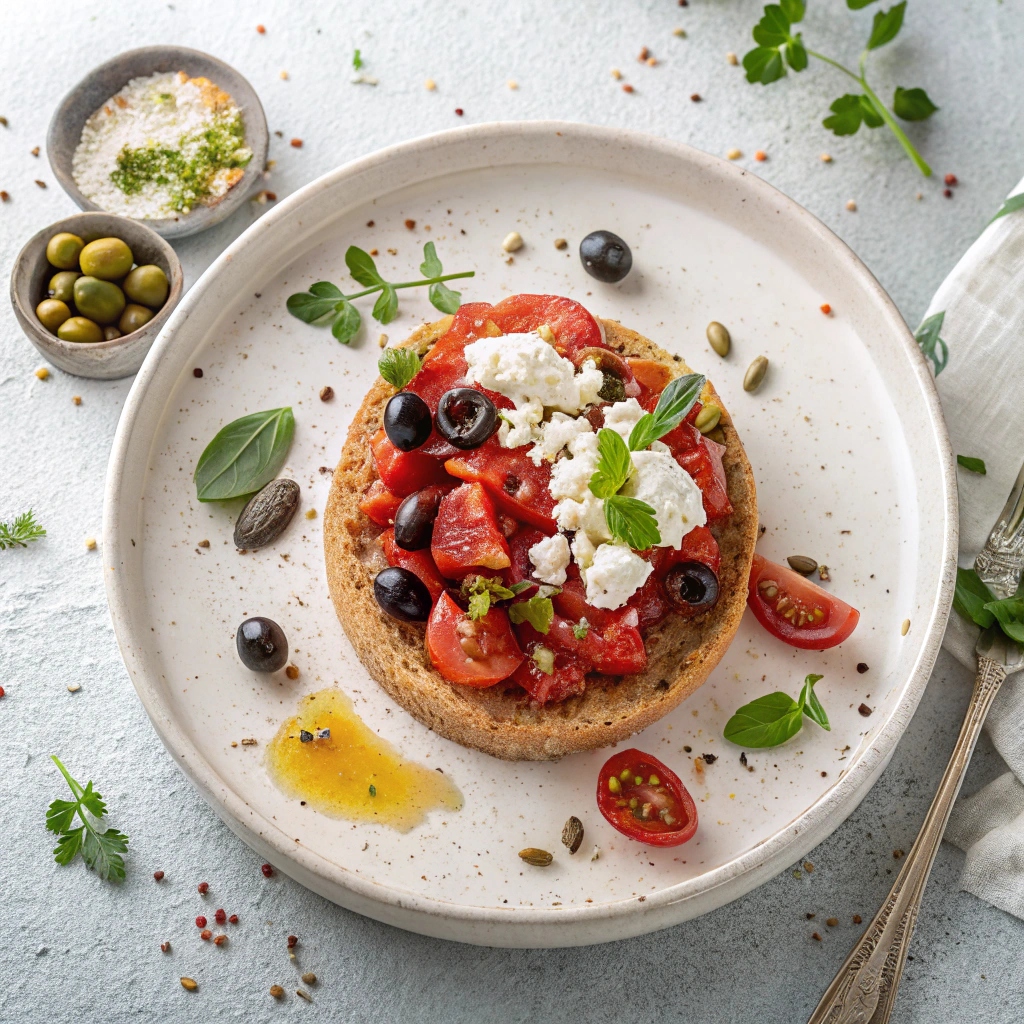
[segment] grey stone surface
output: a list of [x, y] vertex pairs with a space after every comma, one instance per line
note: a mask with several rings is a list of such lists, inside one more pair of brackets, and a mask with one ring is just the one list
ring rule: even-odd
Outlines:
[[[945, 656], [890, 767], [857, 811], [811, 855], [814, 873], [785, 873], [728, 907], [667, 932], [610, 946], [550, 952], [479, 949], [405, 934], [338, 909], [281, 876], [265, 881], [256, 858], [208, 809], [168, 758], [133, 693], [112, 636], [97, 557], [83, 542], [100, 531], [103, 477], [111, 439], [129, 383], [34, 377], [39, 361], [5, 305], [0, 314], [0, 516], [33, 506], [50, 533], [30, 550], [0, 553], [0, 778], [5, 825], [0, 867], [0, 1018], [3, 1022], [306, 1020], [387, 1021], [803, 1022], [858, 934], [850, 915], [872, 915], [892, 880], [894, 849], [909, 849], [953, 742], [967, 698], [966, 673]], [[273, 131], [271, 188], [282, 196], [347, 159], [425, 132], [490, 119], [557, 117], [635, 127], [721, 153], [738, 146], [747, 164], [823, 218], [866, 260], [913, 326], [937, 285], [1023, 172], [1024, 21], [1019, 5], [995, 0], [911, 0], [905, 31], [871, 61], [879, 89], [922, 84], [943, 110], [910, 132], [939, 175], [954, 171], [962, 182], [952, 201], [942, 198], [940, 180], [925, 181], [883, 131], [837, 140], [819, 126], [828, 103], [847, 89], [841, 75], [822, 66], [767, 89], [749, 86], [724, 54], [744, 51], [760, 6], [751, 0], [693, 0], [685, 10], [666, 0], [443, 2], [211, 4], [207, 2], [57, 4], [49, 0], [4, 8], [0, 148], [0, 267], [6, 276], [19, 246], [39, 227], [73, 211], [42, 158], [31, 156], [61, 95], [91, 67], [128, 46], [170, 42], [204, 49], [236, 66], [260, 92]], [[956, 889], [962, 854], [944, 845], [935, 866], [894, 1019], [899, 1022], [1019, 1022], [1024, 1002], [1024, 924]], [[64, 785], [46, 756], [57, 751], [82, 779], [93, 778], [110, 803], [112, 821], [132, 835], [128, 881], [118, 887], [101, 883], [80, 866], [54, 866], [43, 811]], [[813, 48], [853, 61], [872, 12], [850, 13], [839, 0], [813, 0], [804, 33]], [[252, 206], [206, 234], [177, 244], [189, 283], [260, 212]], [[229, 945], [218, 950], [198, 941], [191, 919], [203, 908], [194, 886], [209, 880], [208, 913], [220, 905], [242, 917]], [[284, 950], [288, 933], [300, 936], [297, 965], [320, 977], [309, 1006], [295, 996], [299, 972]], [[966, 783], [972, 792], [1003, 769], [983, 738]], [[350, 84], [350, 56], [359, 45], [377, 88]], [[628, 96], [609, 77], [614, 66], [637, 88]], [[635, 59], [645, 44], [662, 63], [649, 69]], [[266, 994], [274, 982], [288, 991], [282, 1006]], [[177, 984], [182, 974], [200, 981], [193, 995]], [[770, 154], [763, 165], [749, 159], [758, 147]]]

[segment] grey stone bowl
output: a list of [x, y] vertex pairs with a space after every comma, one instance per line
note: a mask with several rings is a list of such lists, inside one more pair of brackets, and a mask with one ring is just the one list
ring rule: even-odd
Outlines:
[[86, 121], [93, 113], [131, 80], [161, 72], [183, 71], [191, 77], [204, 76], [231, 95], [243, 115], [247, 143], [253, 154], [241, 180], [215, 207], [198, 206], [189, 213], [166, 219], [148, 219], [141, 221], [164, 238], [177, 238], [197, 233], [222, 221], [241, 206], [258, 188], [267, 159], [269, 135], [263, 108], [255, 91], [246, 79], [227, 64], [200, 51], [174, 46], [152, 46], [127, 51], [94, 69], [65, 96], [54, 112], [47, 133], [47, 153], [51, 167], [60, 184], [81, 210], [101, 210], [78, 190], [72, 175], [72, 159]]
[[[114, 379], [129, 376], [137, 372], [154, 341], [183, 294], [183, 276], [180, 263], [172, 247], [162, 238], [142, 222], [101, 212], [87, 212], [65, 218], [41, 230], [28, 241], [16, 258], [10, 281], [11, 302], [17, 319], [28, 338], [48, 361], [61, 369], [78, 376], [101, 379]], [[111, 341], [82, 343], [64, 341], [44, 328], [35, 315], [35, 307], [45, 297], [49, 278], [58, 271], [48, 263], [45, 250], [49, 239], [58, 232], [70, 232], [83, 238], [86, 242], [103, 237], [119, 237], [128, 244], [138, 265], [155, 264], [165, 271], [170, 286], [167, 300], [150, 321], [138, 330]]]

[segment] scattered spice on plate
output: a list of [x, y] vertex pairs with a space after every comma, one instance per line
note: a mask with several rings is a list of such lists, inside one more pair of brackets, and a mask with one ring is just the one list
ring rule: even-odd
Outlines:
[[252, 201], [260, 205], [264, 205], [270, 202], [276, 202], [277, 198], [277, 194], [275, 192], [268, 190], [262, 190], [254, 196]]
[[852, 917], [852, 922], [855, 924], [862, 924], [862, 917], [858, 914], [854, 914]]
[[507, 83], [508, 88], [513, 91], [518, 90], [519, 86], [517, 81], [513, 80], [509, 80]]
[[631, 94], [635, 92], [634, 87], [630, 84], [627, 83], [622, 85], [622, 91], [627, 92], [625, 93]]
[[210, 548], [210, 541], [207, 539], [203, 539], [198, 542], [198, 547], [203, 548]]
[[312, 972], [307, 972], [302, 975], [301, 979], [304, 983], [312, 986], [317, 983], [317, 976]]
[[301, 989], [296, 989], [296, 995], [308, 1002], [313, 1002], [311, 997], [305, 990]]
[[5, 202], [5, 203], [9, 201], [10, 197], [9, 193], [5, 190], [0, 190], [0, 202]]
[[256, 29], [257, 33], [262, 35], [266, 33], [266, 27], [262, 24], [257, 24]]
[[427, 91], [435, 91], [437, 87], [435, 81], [431, 77], [425, 80], [424, 86]]
[[525, 862], [534, 866], [543, 867], [549, 866], [553, 861], [553, 857], [550, 852], [536, 848], [525, 848], [519, 852], [519, 857]]
[[958, 185], [958, 180], [955, 174], [950, 173], [945, 175], [944, 184], [948, 187], [954, 187]]
[[872, 713], [872, 709], [865, 703], [861, 703], [858, 708], [858, 711], [862, 717], [869, 717]]
[[43, 189], [47, 188], [46, 182], [35, 178], [35, 184], [39, 187]]
[[193, 370], [193, 376], [196, 378], [203, 378], [203, 370], [196, 366]]
[[815, 941], [822, 942], [822, 936], [817, 932], [812, 932], [812, 937]]
[[742, 151], [737, 148], [733, 148], [728, 150], [726, 154], [727, 159], [732, 160], [736, 160], [742, 157]]
[[315, 508], [311, 508], [306, 511], [305, 516], [306, 520], [314, 520], [317, 516], [317, 511]]
[[209, 888], [209, 883], [205, 882], [198, 883], [197, 890], [199, 894], [204, 895], [208, 892]]
[[158, 870], [153, 872], [153, 876], [154, 880], [158, 881], [158, 882], [162, 880], [165, 876], [164, 870]]
[[950, 188], [945, 188], [943, 191], [943, 195], [947, 198], [953, 198], [953, 193]]
[[169, 941], [165, 941], [160, 944], [160, 948], [163, 953], [169, 953], [171, 949], [171, 945]]
[[212, 936], [212, 931], [208, 928], [204, 928], [200, 933], [200, 937], [202, 941], [209, 941]]
[[695, 103], [701, 102], [702, 98], [699, 93], [694, 93], [690, 95], [690, 100]]
[[225, 934], [218, 934], [213, 940], [215, 945], [219, 947], [223, 945], [228, 942], [228, 936]]
[[803, 864], [803, 869], [808, 873], [813, 873], [814, 869], [813, 863], [806, 860]]
[[269, 878], [273, 876], [274, 872], [273, 867], [268, 863], [266, 863], [261, 866], [261, 871], [264, 877]]
[[756, 150], [754, 156], [755, 160], [759, 162], [763, 162], [767, 160], [767, 153], [762, 150]]
[[838, 918], [834, 917], [826, 918], [826, 925], [830, 927], [835, 927], [839, 924]]
[[459, 107], [455, 108], [454, 113], [458, 116], [463, 116], [464, 112], [463, 108]]
[[832, 313], [832, 306], [828, 303], [824, 303], [819, 307], [822, 313], [827, 316]]
[[290, 140], [290, 144], [292, 148], [302, 148], [303, 144], [303, 139], [295, 137]]
[[869, 667], [865, 662], [861, 662], [857, 664], [856, 669], [858, 673], [863, 674], [869, 671]]
[[269, 988], [269, 994], [276, 999], [281, 999], [284, 995], [284, 990], [282, 986], [275, 984]]
[[86, 549], [91, 551], [97, 549], [97, 543], [95, 539], [90, 537], [85, 540], [85, 545]]
[[621, 72], [617, 69], [612, 69], [611, 74], [612, 78], [617, 81], [621, 80], [622, 76]]
[[829, 567], [823, 564], [818, 566], [819, 578], [822, 582], [827, 582], [831, 581]]
[[[40, 151], [40, 147], [36, 145], [31, 151], [31, 155], [38, 158]], [[947, 181], [947, 184], [951, 183]], [[947, 178], [949, 177], [951, 176], [947, 176]]]
[[827, 164], [833, 162], [832, 156], [828, 153], [820, 153], [819, 160], [823, 163]]
[[908, 618], [903, 621], [901, 628], [901, 635], [906, 636], [910, 630], [911, 620]]
[[67, 684], [67, 688], [68, 692], [74, 693], [78, 692], [81, 688], [81, 684], [76, 681], [71, 683]]
[[328, 402], [332, 400], [335, 393], [333, 387], [328, 385], [321, 388], [319, 395], [320, 400], [324, 402]]
[[298, 942], [297, 936], [293, 935], [287, 935], [287, 949], [293, 949], [297, 946]]
[[559, 237], [554, 240], [554, 247], [560, 251], [565, 250], [568, 246], [568, 241], [564, 238]]
[[901, 849], [893, 849], [893, 859], [899, 859], [904, 855], [904, 851]]
[[280, 79], [287, 81], [289, 78], [289, 74], [286, 70], [282, 70], [279, 75]]
[[701, 756], [706, 764], [709, 765], [713, 764], [718, 759], [718, 755], [707, 753], [701, 754]]
[[242, 746], [252, 746], [257, 745], [258, 741], [254, 738], [244, 738], [240, 741]]
[[39, 380], [44, 380], [48, 379], [50, 375], [50, 371], [45, 367], [41, 367], [35, 371], [35, 375]]
[[72, 397], [72, 401], [74, 405], [79, 406], [82, 404], [81, 396], [76, 395]]
[[523, 239], [518, 231], [511, 231], [504, 238], [502, 244], [502, 249], [509, 253], [518, 251], [523, 247], [524, 243]]
[[285, 670], [286, 677], [291, 680], [297, 679], [299, 675], [299, 669], [293, 664], [289, 664]]

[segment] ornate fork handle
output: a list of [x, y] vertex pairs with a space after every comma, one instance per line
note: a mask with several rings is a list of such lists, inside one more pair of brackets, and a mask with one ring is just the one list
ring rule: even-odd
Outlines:
[[921, 898], [949, 816], [986, 715], [1007, 673], [1004, 665], [981, 655], [970, 705], [951, 758], [917, 839], [885, 902], [842, 967], [809, 1020], [810, 1024], [885, 1024], [889, 1019], [919, 910]]

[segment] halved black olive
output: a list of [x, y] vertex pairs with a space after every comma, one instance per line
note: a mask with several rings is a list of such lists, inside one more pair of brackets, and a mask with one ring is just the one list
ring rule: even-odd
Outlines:
[[664, 582], [665, 590], [670, 600], [679, 611], [690, 612], [703, 611], [713, 606], [717, 601], [719, 594], [719, 582], [717, 574], [706, 564], [699, 562], [685, 562], [673, 567], [666, 575]]
[[442, 487], [429, 487], [410, 495], [403, 500], [396, 513], [394, 523], [394, 536], [396, 544], [405, 550], [414, 551], [428, 547], [432, 538], [433, 526], [438, 513], [439, 504], [445, 492]]
[[257, 672], [274, 672], [284, 667], [288, 659], [288, 644], [284, 632], [276, 622], [264, 617], [253, 617], [244, 621], [238, 628], [236, 635], [236, 649], [241, 660], [246, 667]]
[[399, 567], [389, 567], [379, 572], [374, 581], [374, 595], [381, 608], [391, 616], [402, 621], [419, 622], [426, 621], [430, 615], [432, 604], [430, 593], [424, 583], [410, 570]]
[[423, 445], [431, 435], [432, 421], [429, 407], [423, 399], [411, 392], [399, 392], [390, 399], [385, 409], [383, 420], [383, 425], [388, 438], [397, 448], [404, 452], [409, 452]]
[[621, 281], [630, 271], [632, 264], [632, 254], [626, 242], [618, 236], [608, 230], [598, 230], [589, 234], [582, 240], [579, 251], [581, 260], [587, 273], [601, 281], [611, 283]]
[[482, 392], [469, 388], [457, 388], [444, 392], [438, 404], [436, 423], [438, 432], [455, 447], [465, 450], [480, 447], [494, 432], [498, 424], [498, 414], [493, 402]]

